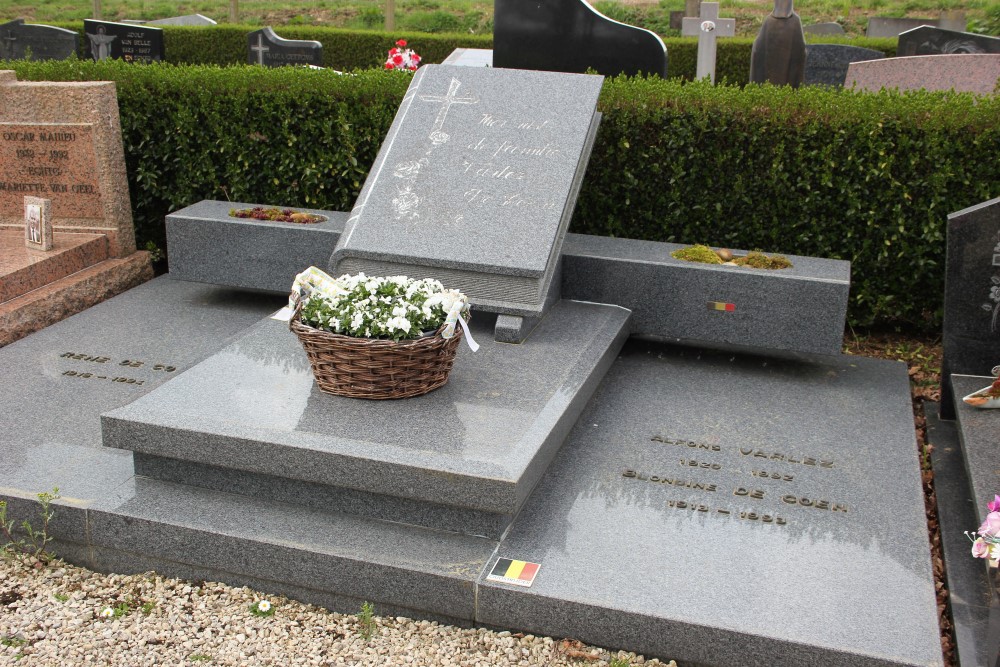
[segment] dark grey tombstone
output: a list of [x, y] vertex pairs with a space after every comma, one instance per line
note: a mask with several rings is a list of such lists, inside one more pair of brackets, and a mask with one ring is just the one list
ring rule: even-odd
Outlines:
[[805, 26], [802, 31], [805, 33], [829, 36], [845, 35], [846, 34], [843, 28], [839, 23], [833, 22], [824, 22], [822, 23], [817, 23]]
[[655, 74], [665, 78], [667, 71], [667, 52], [662, 40], [653, 32], [608, 19], [583, 0], [550, 0], [546, 2], [526, 2], [522, 0], [494, 0], [494, 67], [503, 68], [579, 73], [592, 69], [605, 76], [647, 74]]
[[895, 37], [908, 30], [921, 26], [934, 26], [938, 25], [938, 19], [922, 18], [870, 17], [866, 32], [866, 37], [875, 38], [888, 38]]
[[943, 334], [942, 392], [940, 404], [941, 417], [948, 419], [955, 418], [951, 374], [988, 376], [992, 368], [1000, 363], [1000, 197], [948, 215]]
[[406, 275], [417, 278], [432, 277], [466, 293], [478, 309], [522, 317], [541, 316], [552, 301], [550, 289], [559, 287], [558, 259], [599, 123], [596, 107], [603, 77], [480, 67], [427, 65], [417, 70], [329, 263], [333, 275], [363, 271], [369, 275]]
[[305, 40], [290, 40], [279, 37], [269, 26], [260, 30], [249, 33], [247, 37], [248, 51], [248, 64], [255, 64], [268, 67], [276, 67], [292, 65], [313, 66], [323, 66], [322, 45], [319, 41]]
[[1000, 54], [1000, 38], [942, 29], [930, 26], [922, 26], [900, 33], [897, 50], [897, 57], [928, 55], [967, 54]]
[[180, 26], [212, 26], [217, 25], [217, 21], [199, 14], [194, 14], [148, 21], [145, 25], [152, 25], [157, 26], [161, 25]]
[[39, 60], [63, 60], [75, 57], [78, 53], [79, 36], [75, 31], [51, 26], [34, 24], [25, 24], [23, 19], [18, 19], [0, 25], [0, 60], [18, 60], [22, 59]]
[[839, 44], [814, 44], [806, 46], [806, 59], [804, 85], [815, 85], [843, 86], [846, 78], [849, 64], [853, 62], [881, 59], [885, 57], [884, 53], [875, 50]]
[[804, 81], [805, 56], [805, 43], [800, 17], [794, 12], [792, 0], [775, 0], [773, 11], [765, 19], [752, 47], [750, 73], [749, 81], [757, 83], [769, 82], [775, 85], [789, 85], [796, 88]]
[[162, 29], [129, 24], [109, 22], [86, 19], [84, 23], [84, 30], [88, 41], [85, 45], [85, 50], [95, 61], [111, 58], [134, 62], [146, 63], [164, 60], [164, 46]]

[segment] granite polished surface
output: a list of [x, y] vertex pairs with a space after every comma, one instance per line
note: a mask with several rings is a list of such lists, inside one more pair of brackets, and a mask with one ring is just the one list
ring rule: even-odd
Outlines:
[[448, 385], [423, 396], [397, 401], [366, 401], [325, 394], [318, 389], [300, 343], [283, 322], [265, 319], [232, 344], [145, 397], [103, 416], [105, 445], [148, 454], [370, 492], [510, 514], [523, 502], [628, 334], [629, 311], [618, 307], [565, 301], [557, 304], [522, 345], [510, 345], [491, 341], [492, 317], [473, 315], [472, 331], [481, 348], [474, 354], [462, 343]]

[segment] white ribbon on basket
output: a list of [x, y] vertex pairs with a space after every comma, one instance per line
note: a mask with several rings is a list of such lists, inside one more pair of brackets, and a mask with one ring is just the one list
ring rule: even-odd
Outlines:
[[[293, 316], [297, 303], [302, 303], [314, 292], [335, 296], [337, 292], [343, 290], [338, 281], [314, 266], [310, 267], [297, 275], [291, 289], [288, 305], [276, 312], [271, 318], [276, 320], [288, 322]], [[474, 340], [467, 321], [461, 313], [468, 300], [464, 298], [454, 302], [447, 316], [442, 334], [442, 338], [449, 339], [454, 335], [456, 324], [460, 324], [464, 332], [466, 343], [474, 353], [481, 346]]]

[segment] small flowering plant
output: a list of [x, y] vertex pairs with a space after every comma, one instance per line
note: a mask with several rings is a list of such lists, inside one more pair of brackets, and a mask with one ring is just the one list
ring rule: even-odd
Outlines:
[[314, 281], [303, 302], [300, 321], [314, 328], [352, 337], [399, 340], [416, 338], [433, 333], [442, 328], [441, 337], [451, 338], [460, 317], [467, 318], [469, 310], [468, 297], [456, 290], [446, 290], [439, 281], [432, 279], [411, 279], [405, 276], [369, 277], [360, 273], [356, 275], [345, 274], [335, 280]]
[[421, 62], [421, 57], [414, 51], [406, 46], [408, 41], [401, 39], [396, 42], [396, 46], [389, 50], [387, 59], [385, 62], [385, 69], [390, 70], [402, 70], [415, 71], [419, 66]]
[[274, 606], [267, 600], [260, 600], [251, 604], [249, 608], [252, 614], [262, 617], [267, 617], [274, 614]]
[[978, 530], [972, 533], [966, 532], [969, 539], [973, 541], [972, 552], [973, 557], [988, 559], [991, 567], [998, 567], [1000, 563], [1000, 495], [995, 495], [994, 500], [987, 505], [989, 512], [985, 520]]

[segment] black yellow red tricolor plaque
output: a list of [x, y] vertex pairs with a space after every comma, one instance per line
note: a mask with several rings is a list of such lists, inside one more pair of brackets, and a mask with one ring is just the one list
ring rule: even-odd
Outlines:
[[734, 312], [736, 309], [736, 305], [733, 303], [710, 301], [708, 304], [708, 309], [712, 310], [728, 312]]
[[499, 559], [487, 577], [487, 581], [501, 582], [526, 587], [530, 587], [540, 567], [540, 564], [518, 560], [504, 559]]

